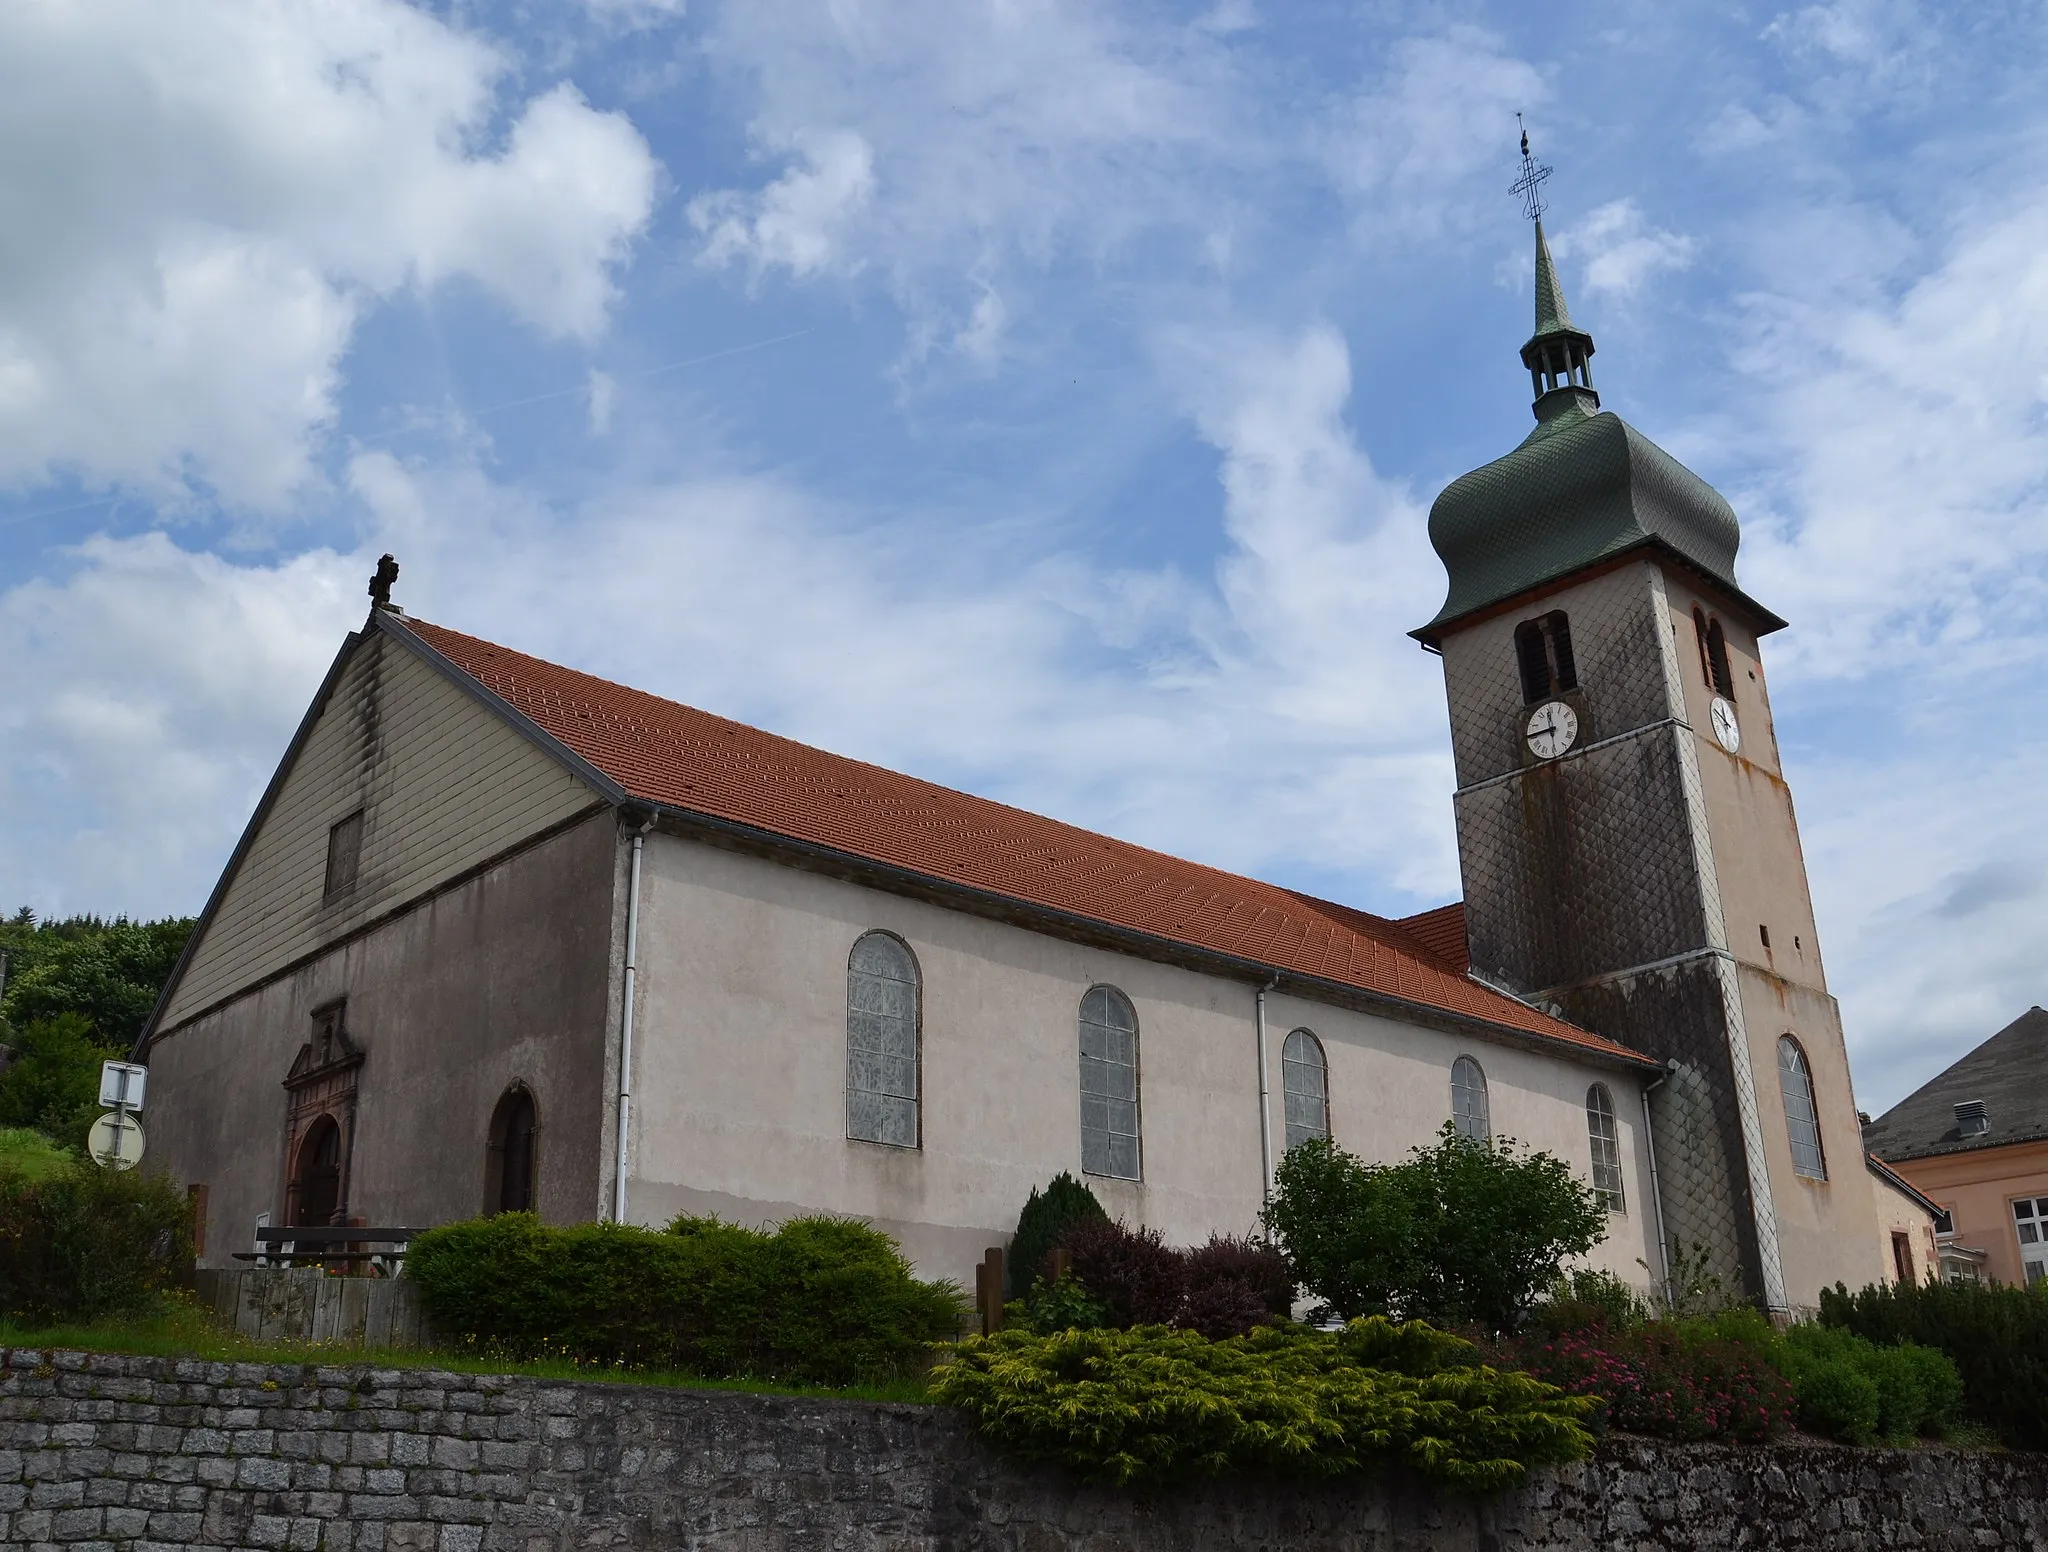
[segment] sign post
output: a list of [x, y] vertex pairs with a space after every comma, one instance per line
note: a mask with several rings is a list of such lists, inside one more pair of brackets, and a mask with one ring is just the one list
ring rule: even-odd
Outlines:
[[131, 1169], [141, 1161], [147, 1140], [135, 1115], [143, 1106], [147, 1083], [147, 1068], [138, 1064], [110, 1060], [103, 1063], [100, 1088], [100, 1103], [110, 1107], [94, 1121], [87, 1139], [87, 1154], [103, 1167], [117, 1171]]

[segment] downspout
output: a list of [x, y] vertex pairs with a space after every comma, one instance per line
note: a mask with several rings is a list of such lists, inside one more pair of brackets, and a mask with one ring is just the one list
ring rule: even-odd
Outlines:
[[1668, 1066], [1657, 1079], [1642, 1088], [1642, 1096], [1645, 1137], [1649, 1163], [1651, 1197], [1656, 1220], [1658, 1246], [1667, 1311], [1672, 1304], [1671, 1265], [1663, 1214], [1650, 1100], [1652, 1091], [1663, 1085], [1671, 1074]]
[[632, 833], [626, 916], [626, 935], [619, 1040], [619, 1083], [617, 1097], [617, 1156], [612, 1220], [621, 1224], [626, 1222], [634, 1015], [640, 885], [644, 837], [653, 826], [653, 817], [649, 814]]
[[1279, 979], [1277, 975], [1257, 991], [1255, 999], [1261, 1157], [1262, 1171], [1262, 1203], [1270, 1203], [1273, 1183], [1273, 1163], [1269, 1076], [1269, 1054], [1266, 1009], [1266, 995], [1277, 987]]

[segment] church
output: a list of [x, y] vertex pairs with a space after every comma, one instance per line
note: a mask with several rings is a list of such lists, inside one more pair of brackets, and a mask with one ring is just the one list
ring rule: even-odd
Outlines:
[[1736, 582], [1737, 517], [1711, 487], [1602, 405], [1590, 374], [1594, 343], [1569, 312], [1537, 220], [1534, 335], [1522, 348], [1537, 426], [1515, 450], [1450, 484], [1429, 517], [1449, 593], [1414, 638], [1443, 661], [1454, 757], [1463, 901], [1398, 921], [1186, 861], [816, 749], [405, 615], [381, 566], [367, 623], [346, 638], [227, 866], [136, 1050], [152, 1069], [151, 1157], [200, 1202], [204, 1264], [227, 1265], [258, 1223], [426, 1226], [499, 1210], [659, 1224], [684, 1211], [762, 1224], [807, 1211], [859, 1216], [894, 1234], [924, 1275], [960, 1279], [1012, 1230], [1027, 1194], [1063, 1169], [1084, 1176], [1112, 1213], [1183, 1243], [1252, 1230], [1286, 1148], [1325, 1135], [1367, 1159], [1396, 1160], [1449, 1122], [1470, 1136], [1508, 1135], [1569, 1160], [1607, 1209], [1610, 1231], [1589, 1262], [1651, 1288], [1681, 1254], [1774, 1312], [1812, 1307], [1821, 1287], [1887, 1275], [1886, 1223], [1921, 1209], [1864, 1154], [1839, 1017], [1826, 983], [1759, 644], [1783, 623]]

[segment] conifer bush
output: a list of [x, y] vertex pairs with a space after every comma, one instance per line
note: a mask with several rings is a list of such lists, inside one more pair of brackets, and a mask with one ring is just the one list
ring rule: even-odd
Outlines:
[[[1038, 1335], [1013, 1329], [959, 1343], [930, 1381], [933, 1397], [968, 1410], [985, 1438], [1027, 1459], [1062, 1464], [1088, 1480], [1118, 1484], [1157, 1484], [1242, 1470], [1321, 1478], [1401, 1467], [1459, 1491], [1490, 1492], [1520, 1483], [1532, 1466], [1584, 1458], [1591, 1442], [1583, 1421], [1595, 1404], [1524, 1375], [1471, 1364], [1427, 1367], [1458, 1350], [1400, 1330], [1335, 1333], [1275, 1323], [1223, 1341], [1160, 1326]], [[1356, 1362], [1357, 1353], [1420, 1357], [1428, 1372], [1410, 1373]]]
[[1042, 1193], [1034, 1187], [1024, 1207], [1006, 1257], [1006, 1275], [1012, 1297], [1022, 1297], [1048, 1272], [1047, 1258], [1070, 1225], [1105, 1220], [1109, 1217], [1089, 1187], [1063, 1170], [1050, 1181]]
[[700, 1217], [679, 1217], [664, 1232], [605, 1223], [554, 1229], [528, 1213], [509, 1213], [433, 1229], [413, 1242], [406, 1265], [430, 1321], [446, 1337], [514, 1357], [564, 1356], [594, 1364], [673, 1368], [712, 1377], [749, 1376], [823, 1385], [847, 1385], [889, 1379], [920, 1368], [934, 1343], [957, 1336], [966, 1314], [957, 1286], [917, 1280], [892, 1239], [863, 1223], [826, 1217], [793, 1218], [771, 1233]]

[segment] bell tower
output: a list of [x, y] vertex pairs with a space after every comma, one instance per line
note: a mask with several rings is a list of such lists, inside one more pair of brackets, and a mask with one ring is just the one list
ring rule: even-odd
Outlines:
[[1536, 427], [1513, 452], [1450, 483], [1431, 509], [1429, 536], [1448, 573], [1448, 598], [1433, 620], [1412, 634], [1443, 657], [1458, 786], [1454, 797], [1472, 973], [1602, 1034], [1666, 1060], [1669, 1074], [1650, 1095], [1665, 1233], [1741, 1292], [1774, 1311], [1809, 1306], [1837, 1279], [1857, 1288], [1882, 1275], [1881, 1245], [1837, 1008], [1826, 988], [1791, 797], [1781, 771], [1759, 641], [1786, 623], [1741, 590], [1734, 575], [1739, 523], [1721, 495], [1602, 404], [1591, 380], [1592, 336], [1572, 322], [1543, 230], [1539, 167], [1524, 135], [1521, 192], [1535, 227], [1535, 331], [1520, 352], [1533, 386]]

